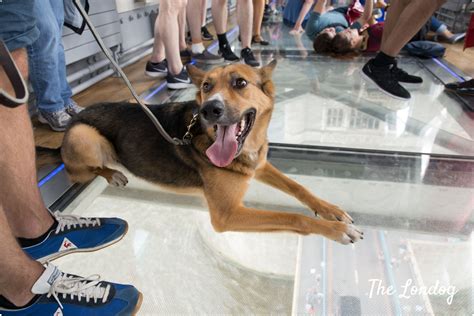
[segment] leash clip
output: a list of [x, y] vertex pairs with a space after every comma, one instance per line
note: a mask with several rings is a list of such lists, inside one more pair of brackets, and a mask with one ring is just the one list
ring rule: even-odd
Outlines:
[[[192, 118], [188, 126], [187, 127], [187, 131], [183, 137], [182, 140], [178, 140], [179, 141], [179, 145], [187, 145], [191, 144], [192, 139], [194, 135], [191, 132], [192, 127], [195, 125], [198, 119], [198, 113], [194, 113]], [[176, 138], [174, 139], [177, 140]]]

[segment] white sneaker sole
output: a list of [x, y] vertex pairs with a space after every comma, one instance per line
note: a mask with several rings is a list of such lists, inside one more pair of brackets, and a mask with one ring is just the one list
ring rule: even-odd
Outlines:
[[145, 71], [145, 74], [150, 77], [155, 78], [163, 78], [167, 76], [167, 72], [153, 72]]
[[193, 86], [193, 84], [191, 83], [167, 83], [168, 90], [169, 89], [174, 90], [185, 89]]
[[383, 89], [373, 80], [368, 76], [364, 73], [362, 69], [359, 70], [361, 76], [364, 80], [369, 82], [376, 86], [378, 89], [379, 90], [385, 94], [393, 98], [404, 101], [407, 101], [411, 99], [411, 97], [409, 98], [405, 98], [394, 95]]
[[40, 262], [41, 264], [45, 264], [45, 263], [50, 261], [55, 260], [69, 254], [73, 253], [90, 252], [94, 252], [102, 249], [112, 245], [118, 242], [123, 239], [123, 237], [127, 234], [128, 230], [128, 223], [126, 229], [123, 234], [124, 235], [122, 235], [116, 239], [111, 241], [108, 243], [92, 248], [78, 248], [64, 251], [55, 253], [48, 256], [37, 259], [36, 261]]

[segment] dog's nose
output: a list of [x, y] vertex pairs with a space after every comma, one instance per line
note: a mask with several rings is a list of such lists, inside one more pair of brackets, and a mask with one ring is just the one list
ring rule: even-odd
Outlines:
[[224, 112], [224, 104], [220, 101], [216, 100], [212, 100], [205, 103], [200, 111], [200, 112], [206, 120], [212, 122], [216, 121], [221, 117], [223, 116]]

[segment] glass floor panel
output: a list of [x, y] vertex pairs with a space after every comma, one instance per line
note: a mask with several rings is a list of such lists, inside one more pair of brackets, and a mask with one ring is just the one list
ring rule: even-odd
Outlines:
[[[139, 315], [253, 314], [306, 315], [469, 315], [473, 314], [474, 188], [474, 127], [471, 116], [454, 100], [443, 92], [441, 68], [433, 70], [414, 58], [401, 58], [399, 66], [422, 77], [425, 83], [416, 88], [408, 88], [414, 97], [405, 103], [391, 99], [360, 78], [358, 71], [368, 57], [340, 60], [315, 56], [306, 35], [296, 39], [288, 35], [289, 29], [278, 24], [264, 28], [265, 39], [272, 38], [272, 45], [254, 53], [265, 63], [276, 57], [280, 61], [274, 76], [277, 94], [274, 113], [268, 134], [271, 144], [269, 159], [275, 166], [320, 197], [348, 211], [365, 233], [365, 239], [347, 247], [318, 236], [303, 236], [287, 233], [215, 233], [211, 226], [208, 211], [200, 197], [168, 193], [129, 175], [130, 182], [125, 189], [110, 187], [101, 179], [96, 179], [63, 211], [74, 215], [120, 217], [128, 221], [129, 231], [122, 241], [98, 252], [66, 256], [56, 262], [63, 270], [82, 275], [99, 273], [104, 279], [135, 285], [145, 296]], [[306, 208], [289, 196], [256, 182], [251, 182], [244, 204], [259, 208], [312, 215]], [[189, 100], [195, 98], [195, 90], [168, 91], [163, 83], [141, 95], [147, 103]], [[238, 29], [228, 33], [236, 40]], [[232, 43], [238, 51], [238, 41]]]
[[[359, 71], [368, 58], [359, 58], [349, 61], [336, 60], [322, 57], [287, 57], [278, 59], [279, 63], [273, 76], [276, 87], [275, 107], [268, 135], [271, 143], [323, 146], [339, 148], [348, 148], [468, 156], [474, 156], [474, 125], [461, 123], [471, 119], [458, 103], [443, 92], [444, 86], [413, 58], [401, 58], [400, 65], [404, 69], [423, 78], [424, 83], [414, 89], [410, 89], [413, 98], [408, 101], [401, 101], [389, 97], [361, 78]], [[195, 97], [195, 89], [188, 89], [177, 96], [176, 100], [189, 100]], [[268, 61], [268, 56], [264, 56], [264, 61]]]
[[[422, 77], [424, 82], [420, 85], [406, 85], [413, 97], [408, 101], [402, 101], [387, 96], [374, 85], [361, 78], [360, 70], [369, 57], [360, 57], [349, 59], [335, 59], [330, 57], [313, 55], [308, 36], [294, 37], [288, 34], [288, 28], [279, 24], [264, 28], [264, 38], [272, 38], [272, 45], [265, 47], [261, 50], [255, 49], [255, 55], [264, 65], [275, 58], [279, 61], [273, 77], [276, 87], [275, 107], [268, 135], [272, 143], [390, 151], [463, 156], [474, 157], [474, 127], [470, 113], [465, 111], [458, 101], [444, 93], [444, 85], [418, 59], [407, 57], [400, 58], [399, 66], [408, 72]], [[184, 91], [164, 92], [165, 97], [154, 94], [157, 89], [152, 89], [143, 95], [147, 103], [160, 103], [167, 100], [186, 101], [195, 98], [195, 88]], [[299, 40], [305, 44], [295, 51], [291, 43]], [[233, 46], [236, 51], [240, 50], [239, 41], [234, 41]], [[447, 72], [444, 68], [437, 66], [434, 71]], [[238, 33], [234, 28], [228, 36], [232, 36]]]
[[[468, 315], [472, 309], [473, 225], [474, 165], [472, 161], [437, 159], [421, 156], [395, 156], [308, 150], [295, 152], [292, 148], [274, 147], [270, 155], [273, 164], [322, 198], [347, 210], [365, 233], [364, 239], [352, 245], [344, 246], [318, 236], [300, 236], [288, 233], [215, 233], [211, 225], [209, 215], [200, 197], [178, 195], [160, 190], [156, 187], [128, 175], [130, 182], [124, 190], [108, 186], [103, 179], [95, 179], [64, 212], [82, 216], [121, 217], [129, 222], [129, 231], [122, 241], [106, 249], [93, 253], [70, 255], [57, 260], [62, 269], [86, 275], [96, 273], [107, 279], [136, 285], [145, 295], [140, 315], [173, 314], [237, 314], [378, 315]], [[259, 208], [312, 215], [300, 203], [276, 190], [253, 181], [245, 197], [245, 204]], [[385, 293], [390, 286], [396, 293]]]

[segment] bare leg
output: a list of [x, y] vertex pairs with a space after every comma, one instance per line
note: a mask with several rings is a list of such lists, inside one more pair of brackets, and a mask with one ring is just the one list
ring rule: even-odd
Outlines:
[[206, 26], [207, 10], [207, 1], [205, 0], [201, 0], [200, 3], [202, 11], [201, 12], [201, 25], [202, 27]]
[[[4, 205], [0, 205], [0, 252], [2, 256], [0, 263], [0, 294], [17, 306], [22, 306], [28, 303], [33, 297], [31, 290], [32, 286], [42, 273], [44, 269], [39, 263], [29, 259], [19, 246], [15, 237], [37, 237], [42, 234], [52, 225], [53, 221], [50, 215], [45, 208], [40, 196], [36, 180], [35, 157], [32, 130], [25, 104], [12, 110], [0, 105], [0, 144], [2, 144], [2, 153], [0, 157], [0, 174], [2, 178], [0, 185], [0, 201]], [[15, 50], [12, 55], [23, 76], [27, 78], [28, 70], [26, 50]], [[0, 87], [13, 94], [12, 88], [2, 68], [0, 66]], [[6, 213], [4, 208], [7, 204], [10, 208]]]
[[154, 27], [154, 44], [152, 54], [150, 60], [155, 63], [163, 61], [165, 58], [165, 51], [162, 39], [161, 38], [159, 32], [159, 20], [157, 16]]
[[[182, 8], [178, 16], [179, 34], [179, 47], [180, 51], [185, 50], [187, 49], [186, 36], [186, 7]], [[189, 1], [193, 3], [193, 0]]]
[[296, 34], [303, 33], [304, 31], [302, 24], [304, 20], [304, 18], [310, 10], [312, 5], [314, 1], [312, 0], [305, 0], [302, 7], [297, 20], [293, 28], [290, 32], [290, 34]]
[[386, 39], [382, 42], [381, 51], [389, 56], [395, 57], [405, 45], [420, 29], [434, 12], [445, 0], [414, 0], [410, 1], [405, 1], [406, 5]]
[[195, 13], [198, 12], [202, 12], [201, 8], [202, 0], [189, 0], [186, 8], [187, 12], [187, 16], [189, 28], [191, 33], [192, 44], [201, 44], [202, 42], [201, 32], [202, 20], [202, 16]]
[[242, 43], [242, 48], [250, 48], [251, 46], [252, 29], [253, 11], [253, 5], [251, 0], [239, 0], [237, 7], [237, 11], [238, 23], [240, 30], [241, 39]]
[[386, 41], [387, 38], [389, 38], [405, 6], [405, 0], [392, 0], [390, 6], [387, 10], [386, 19], [384, 23], [384, 27], [383, 31], [382, 42], [381, 46], [383, 46]]
[[158, 19], [158, 26], [159, 36], [163, 43], [165, 51], [165, 55], [168, 62], [169, 71], [174, 75], [180, 73], [183, 67], [180, 57], [180, 45], [178, 16], [185, 8], [187, 0], [161, 0], [160, 5], [160, 9]]
[[213, 0], [212, 2], [212, 6], [211, 10], [212, 10], [213, 21], [216, 31], [217, 34], [222, 34], [226, 32], [227, 30], [227, 19], [228, 15], [227, 4], [227, 0]]
[[43, 272], [44, 269], [39, 262], [34, 261], [27, 257], [18, 244], [11, 231], [2, 207], [0, 205], [0, 252], [2, 255], [2, 260], [0, 260], [0, 295], [4, 296], [11, 302], [17, 306], [25, 306], [34, 296], [31, 292], [32, 286]]
[[[17, 237], [30, 238], [39, 237], [51, 227], [54, 222], [51, 215], [44, 206], [37, 184], [33, 133], [26, 105], [11, 109], [0, 105], [0, 143], [2, 147], [0, 157], [0, 174], [2, 178], [0, 182], [0, 199], [13, 234]], [[12, 54], [23, 75], [27, 78], [27, 59], [25, 50], [17, 50]], [[6, 85], [7, 81], [2, 68], [0, 72], [0, 86], [13, 94], [12, 88]]]
[[253, 18], [253, 36], [256, 37], [260, 38], [261, 34], [261, 28], [265, 5], [265, 0], [253, 0], [253, 7], [254, 11]]

